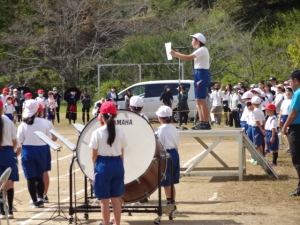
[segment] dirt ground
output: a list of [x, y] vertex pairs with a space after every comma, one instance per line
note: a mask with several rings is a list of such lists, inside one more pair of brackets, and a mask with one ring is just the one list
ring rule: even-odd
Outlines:
[[[287, 195], [296, 188], [297, 180], [296, 173], [291, 163], [290, 155], [283, 150], [279, 154], [278, 166], [274, 168], [280, 179], [269, 179], [260, 166], [247, 163], [247, 170], [243, 181], [238, 181], [238, 177], [184, 177], [180, 179], [180, 184], [176, 185], [177, 193], [176, 199], [178, 211], [174, 220], [169, 222], [168, 215], [163, 216], [161, 224], [173, 224], [177, 225], [186, 224], [204, 225], [251, 224], [279, 224], [292, 225], [299, 224], [299, 212], [300, 197], [291, 198]], [[45, 208], [31, 209], [29, 201], [30, 199], [21, 165], [19, 166], [20, 182], [15, 183], [15, 199], [14, 203], [15, 209], [15, 219], [10, 220], [10, 224], [38, 224], [43, 223], [48, 225], [57, 224], [69, 224], [65, 218], [56, 218], [46, 222], [52, 215], [56, 208], [58, 188], [57, 181], [57, 153], [52, 151], [52, 169], [50, 173], [51, 181], [48, 195], [50, 203], [45, 204]], [[59, 161], [60, 197], [64, 214], [69, 217], [69, 167], [73, 154], [66, 146], [58, 154]], [[235, 139], [226, 138], [213, 150], [230, 166], [238, 166], [238, 156], [237, 143]], [[192, 138], [181, 138], [179, 150], [181, 166], [191, 158], [200, 153], [204, 149]], [[121, 225], [150, 225], [157, 216], [153, 213], [134, 213], [131, 217], [123, 212]], [[62, 124], [56, 124], [56, 130], [62, 135], [75, 144], [78, 138], [77, 131], [64, 120]], [[84, 176], [77, 164], [75, 163], [74, 171], [76, 179], [74, 190], [77, 195], [77, 204], [82, 203]], [[77, 214], [79, 221], [84, 224], [98, 225], [102, 218], [100, 213], [89, 213], [89, 220], [85, 220], [82, 213]], [[199, 167], [218, 167], [221, 165], [209, 154], [201, 163]], [[157, 202], [157, 192], [151, 195], [149, 204]], [[214, 139], [204, 139], [208, 145], [212, 143]], [[55, 211], [54, 216], [59, 215]], [[271, 160], [270, 156], [266, 159]], [[64, 145], [58, 141], [57, 143]]]

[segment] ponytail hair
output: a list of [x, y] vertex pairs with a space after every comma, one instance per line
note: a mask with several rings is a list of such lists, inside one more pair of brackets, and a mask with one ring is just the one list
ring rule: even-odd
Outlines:
[[2, 149], [3, 134], [4, 132], [3, 133], [4, 128], [4, 124], [1, 114], [0, 117], [0, 149]]
[[32, 125], [34, 123], [35, 115], [31, 116], [33, 117], [23, 118], [23, 122], [24, 122], [29, 125]]
[[114, 118], [117, 116], [113, 114], [102, 114], [103, 118], [106, 122], [107, 126], [108, 134], [107, 144], [111, 146], [112, 146], [113, 143], [115, 139], [116, 135], [115, 127], [115, 123]]

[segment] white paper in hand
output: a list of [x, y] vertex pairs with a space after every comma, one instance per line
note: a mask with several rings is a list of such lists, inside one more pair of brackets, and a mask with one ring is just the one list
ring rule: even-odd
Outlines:
[[172, 56], [169, 52], [171, 49], [171, 42], [167, 42], [169, 43], [165, 43], [165, 45], [167, 57], [168, 60], [172, 60]]

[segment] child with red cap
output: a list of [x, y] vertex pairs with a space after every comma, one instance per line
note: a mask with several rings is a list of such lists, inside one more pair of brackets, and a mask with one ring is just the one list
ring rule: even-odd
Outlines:
[[121, 217], [121, 203], [120, 198], [124, 192], [124, 167], [123, 163], [124, 149], [127, 145], [125, 134], [123, 130], [115, 125], [115, 119], [117, 115], [117, 110], [116, 105], [112, 102], [104, 102], [101, 107], [99, 117], [100, 122], [102, 121], [104, 125], [95, 130], [92, 135], [89, 145], [92, 149], [92, 158], [94, 165], [95, 176], [94, 183], [94, 191], [96, 198], [101, 199], [101, 209], [103, 220], [102, 225], [110, 225], [110, 207], [109, 203], [111, 199], [113, 208], [114, 218], [117, 225], [120, 225]]
[[11, 121], [15, 122], [15, 108], [13, 104], [12, 103], [12, 96], [8, 95], [6, 95], [6, 102], [4, 106], [4, 113]]
[[38, 103], [42, 105], [44, 110], [43, 111], [44, 115], [43, 113], [43, 118], [45, 118], [47, 113], [46, 112], [47, 104], [47, 100], [44, 96], [44, 91], [41, 89], [39, 89], [37, 93], [38, 93], [38, 98], [37, 96], [35, 100], [38, 102]]
[[2, 94], [0, 96], [1, 99], [0, 99], [3, 103], [4, 105], [6, 102], [6, 95], [8, 94], [9, 90], [8, 88], [3, 88], [2, 90]]
[[268, 117], [268, 118], [265, 124], [266, 137], [266, 141], [267, 145], [269, 151], [272, 151], [273, 155], [273, 160], [270, 164], [270, 166], [277, 166], [278, 151], [279, 147], [279, 143], [277, 131], [277, 125], [276, 108], [277, 107], [273, 104], [270, 103], [265, 106], [266, 113]]

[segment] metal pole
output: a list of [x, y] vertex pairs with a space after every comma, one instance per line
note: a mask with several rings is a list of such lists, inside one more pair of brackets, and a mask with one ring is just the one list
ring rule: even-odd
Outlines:
[[181, 63], [182, 75], [182, 80], [184, 80], [184, 63]]
[[139, 82], [142, 82], [142, 74], [140, 73], [142, 73], [141, 69], [141, 65], [139, 64], [138, 63], [139, 71]]
[[101, 65], [98, 65], [98, 100], [100, 100], [100, 69]]

